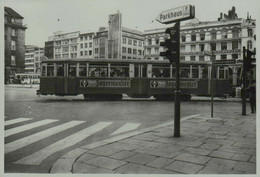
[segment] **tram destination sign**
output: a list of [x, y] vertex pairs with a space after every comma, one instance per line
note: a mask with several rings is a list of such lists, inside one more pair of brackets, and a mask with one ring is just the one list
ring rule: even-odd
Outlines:
[[167, 10], [160, 13], [156, 19], [159, 22], [163, 24], [167, 24], [176, 22], [177, 21], [181, 21], [189, 19], [193, 19], [195, 16], [195, 6], [190, 5], [186, 5], [184, 6]]

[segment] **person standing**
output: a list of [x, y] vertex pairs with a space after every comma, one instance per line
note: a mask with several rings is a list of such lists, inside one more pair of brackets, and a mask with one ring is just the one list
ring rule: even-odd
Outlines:
[[249, 96], [251, 111], [251, 113], [254, 113], [252, 114], [256, 113], [256, 86], [255, 82], [251, 82], [250, 86], [248, 88]]

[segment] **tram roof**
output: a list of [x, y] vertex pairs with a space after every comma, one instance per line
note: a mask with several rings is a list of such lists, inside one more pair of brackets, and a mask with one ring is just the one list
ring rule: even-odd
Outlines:
[[[41, 61], [44, 63], [78, 63], [76, 62], [83, 63], [85, 62], [90, 63], [96, 63], [100, 64], [105, 63], [111, 63], [128, 64], [132, 63], [135, 64], [169, 64], [171, 63], [167, 60], [148, 60], [142, 59], [144, 60], [130, 59], [104, 59], [97, 58], [93, 59], [46, 59]], [[180, 61], [181, 64], [185, 64], [204, 65], [210, 65], [211, 63], [211, 61]]]

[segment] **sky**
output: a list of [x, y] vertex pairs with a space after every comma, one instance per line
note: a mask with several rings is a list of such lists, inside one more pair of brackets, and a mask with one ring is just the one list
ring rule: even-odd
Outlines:
[[10, 7], [24, 17], [23, 23], [27, 26], [25, 40], [25, 45], [36, 45], [40, 47], [44, 47], [44, 42], [48, 41], [48, 37], [53, 35], [53, 32], [57, 31], [72, 32], [76, 31], [87, 32], [96, 32], [99, 27], [108, 27], [108, 15], [120, 11], [122, 14], [122, 26], [125, 27], [142, 31], [157, 28], [166, 27], [166, 25], [160, 23], [155, 20], [162, 11], [190, 4], [195, 6], [195, 17], [202, 21], [215, 21], [220, 16], [220, 12], [227, 13], [234, 5], [239, 18], [247, 18], [247, 12], [249, 12], [253, 19], [258, 19], [260, 10], [260, 0], [179, 0], [3, 0], [3, 5]]

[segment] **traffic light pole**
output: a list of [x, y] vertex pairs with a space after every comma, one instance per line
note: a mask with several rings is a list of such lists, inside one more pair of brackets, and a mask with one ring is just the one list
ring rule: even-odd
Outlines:
[[246, 50], [244, 46], [243, 49], [243, 80], [242, 95], [242, 115], [246, 115], [246, 87], [245, 89], [246, 85], [246, 66], [245, 68], [246, 64], [245, 66], [246, 54]]
[[[175, 109], [174, 126], [174, 137], [180, 137], [180, 52], [178, 48], [178, 51], [176, 57], [176, 81], [175, 98]], [[178, 33], [177, 32], [178, 37], [178, 40], [180, 40], [180, 21], [177, 21], [176, 24], [175, 23]], [[178, 47], [179, 48], [179, 45]]]

